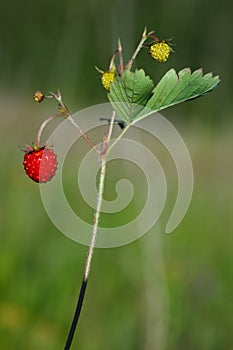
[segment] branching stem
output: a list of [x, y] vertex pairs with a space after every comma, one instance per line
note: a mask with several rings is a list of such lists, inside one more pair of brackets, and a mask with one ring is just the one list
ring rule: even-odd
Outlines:
[[121, 133], [108, 148], [106, 153], [106, 157], [109, 154], [112, 149], [118, 142], [128, 130], [130, 128], [131, 124], [127, 124], [126, 126]]
[[57, 117], [61, 117], [63, 115], [59, 114], [55, 114], [53, 115], [48, 117], [41, 125], [38, 131], [36, 139], [36, 146], [39, 147], [40, 147], [40, 141], [41, 135], [44, 129], [48, 123], [52, 120]]
[[36, 144], [37, 147], [40, 147], [40, 141], [42, 133], [44, 129], [50, 121], [57, 117], [62, 117], [68, 119], [71, 123], [82, 136], [85, 140], [90, 146], [97, 154], [98, 155], [100, 155], [100, 152], [93, 143], [88, 137], [78, 124], [75, 122], [71, 115], [67, 114], [68, 115], [62, 114], [55, 114], [50, 116], [41, 124], [41, 125], [38, 131], [35, 144]]
[[141, 39], [138, 45], [131, 58], [127, 64], [125, 68], [126, 69], [131, 69], [133, 63], [140, 50], [141, 50], [145, 41], [147, 40], [148, 36], [149, 35], [153, 33], [151, 32], [147, 34], [147, 28], [145, 27], [143, 32], [142, 35]]
[[71, 116], [72, 115], [67, 115], [67, 118], [76, 129], [82, 136], [85, 140], [95, 152], [96, 152], [99, 156], [100, 152], [93, 143], [88, 137], [78, 124], [77, 124]]

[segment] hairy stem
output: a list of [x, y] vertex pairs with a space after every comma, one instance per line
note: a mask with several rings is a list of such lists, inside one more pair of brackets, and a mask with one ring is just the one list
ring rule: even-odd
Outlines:
[[133, 63], [140, 50], [141, 50], [145, 41], [147, 40], [148, 36], [147, 32], [147, 28], [145, 27], [144, 31], [143, 31], [141, 39], [136, 49], [128, 63], [127, 62], [126, 69], [131, 69]]
[[75, 312], [71, 326], [66, 343], [64, 350], [69, 350], [71, 346], [73, 338], [78, 322], [82, 307], [85, 295], [88, 279], [90, 272], [91, 266], [97, 235], [101, 210], [102, 201], [104, 188], [104, 184], [106, 171], [106, 157], [101, 157], [101, 162], [99, 182], [99, 186], [97, 200], [97, 206], [94, 215], [92, 234], [90, 245], [87, 254], [84, 271], [83, 279], [78, 298], [78, 300]]
[[85, 140], [95, 152], [99, 155], [100, 153], [99, 151], [93, 143], [88, 137], [85, 133], [80, 127], [74, 120], [71, 116], [72, 115], [67, 115], [67, 118], [76, 129], [82, 136]]
[[119, 67], [119, 72], [120, 76], [122, 76], [124, 68], [123, 60], [123, 56], [122, 49], [121, 41], [122, 40], [118, 39], [118, 49], [120, 62]]
[[50, 116], [41, 124], [41, 125], [38, 131], [35, 144], [36, 144], [37, 147], [40, 147], [40, 141], [42, 133], [44, 129], [50, 121], [51, 121], [57, 117], [62, 117], [68, 119], [71, 123], [82, 136], [85, 140], [95, 152], [99, 155], [100, 155], [100, 152], [93, 143], [88, 137], [85, 133], [69, 114], [55, 114]]
[[[82, 136], [85, 140], [95, 152], [99, 155], [100, 155], [100, 152], [93, 143], [88, 137], [78, 124], [76, 123], [72, 117], [68, 112], [68, 109], [66, 105], [64, 104], [60, 90], [58, 88], [57, 94], [50, 92], [51, 96], [48, 96], [48, 98], [52, 97], [56, 99], [58, 103], [58, 110], [62, 113], [58, 116], [62, 116], [70, 121], [71, 123]], [[47, 123], [46, 121], [46, 124], [41, 126], [42, 131], [44, 127]], [[56, 115], [52, 117], [53, 119]]]
[[106, 153], [106, 157], [109, 154], [112, 149], [118, 142], [128, 130], [130, 128], [131, 124], [127, 124], [126, 126], [121, 133], [115, 140], [108, 148]]
[[104, 184], [106, 172], [106, 158], [102, 156], [101, 160], [100, 175], [99, 182], [99, 186], [97, 200], [97, 205], [96, 210], [94, 215], [93, 226], [92, 235], [90, 244], [87, 255], [85, 267], [84, 272], [84, 280], [87, 281], [90, 273], [91, 263], [94, 251], [97, 235], [101, 210], [102, 201], [104, 188]]
[[[99, 224], [104, 188], [106, 170], [107, 156], [107, 152], [104, 152], [100, 158], [101, 161], [99, 179], [99, 183], [97, 199], [97, 204], [96, 209], [94, 215], [92, 233], [91, 239], [87, 254], [84, 270], [83, 278], [78, 298], [77, 304], [74, 315], [64, 350], [69, 350], [71, 346], [76, 328], [78, 323], [83, 303], [91, 267], [92, 260], [94, 252]], [[104, 141], [104, 150], [106, 146], [107, 148], [111, 137], [114, 123], [115, 113], [113, 111], [109, 127], [108, 132]]]
[[60, 114], [54, 114], [56, 115], [49, 116], [41, 125], [37, 134], [36, 141], [36, 146], [39, 147], [40, 147], [40, 141], [41, 135], [44, 129], [48, 123], [52, 120], [57, 117], [62, 117], [62, 115]]

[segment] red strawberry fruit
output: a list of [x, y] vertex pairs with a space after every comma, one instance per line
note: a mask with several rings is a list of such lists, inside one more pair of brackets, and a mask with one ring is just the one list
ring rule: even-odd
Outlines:
[[56, 172], [58, 162], [57, 161], [57, 156], [52, 149], [46, 148], [47, 146], [41, 147], [35, 146], [28, 146], [25, 152], [23, 164], [27, 175], [34, 181], [38, 183], [45, 183], [52, 179]]

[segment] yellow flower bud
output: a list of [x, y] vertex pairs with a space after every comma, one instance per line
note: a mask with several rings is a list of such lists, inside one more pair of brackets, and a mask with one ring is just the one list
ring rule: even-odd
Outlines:
[[110, 71], [106, 71], [102, 73], [101, 82], [104, 88], [108, 91], [110, 90], [110, 85], [114, 80], [116, 73], [116, 68], [114, 65]]
[[153, 58], [159, 62], [166, 62], [169, 57], [171, 51], [171, 47], [164, 41], [160, 41], [156, 42], [150, 46], [150, 53], [152, 57]]

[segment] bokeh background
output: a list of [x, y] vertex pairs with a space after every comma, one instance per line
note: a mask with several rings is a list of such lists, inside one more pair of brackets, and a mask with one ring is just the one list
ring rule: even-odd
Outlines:
[[[86, 248], [67, 239], [51, 223], [42, 205], [38, 187], [25, 176], [22, 166], [22, 154], [17, 147], [34, 141], [37, 129], [45, 116], [54, 113], [55, 103], [35, 104], [32, 97], [35, 90], [54, 91], [59, 87], [72, 113], [91, 105], [107, 101], [105, 92], [101, 86], [95, 65], [106, 70], [118, 37], [121, 37], [126, 58], [130, 57], [145, 25], [162, 38], [174, 37], [175, 52], [166, 64], [157, 64], [143, 51], [134, 66], [143, 67], [157, 82], [170, 67], [178, 69], [189, 66], [193, 69], [203, 67], [205, 72], [211, 71], [221, 76], [222, 83], [214, 92], [202, 98], [171, 108], [163, 113], [174, 125], [183, 137], [189, 149], [194, 166], [195, 184], [192, 202], [185, 219], [172, 235], [164, 235], [164, 227], [175, 199], [176, 173], [169, 156], [161, 152], [171, 191], [160, 223], [140, 240], [122, 248], [96, 251], [90, 281], [77, 335], [74, 341], [73, 349], [181, 350], [186, 349], [231, 350], [233, 342], [232, 273], [233, 221], [232, 217], [233, 179], [232, 69], [232, 20], [233, 4], [230, 0], [220, 3], [216, 0], [164, 1], [115, 0], [110, 2], [105, 0], [29, 1], [0, 0], [0, 99], [1, 107], [0, 130], [1, 142], [0, 157], [1, 161], [0, 184], [1, 188], [0, 283], [0, 348], [6, 350], [18, 349], [51, 350], [63, 349], [82, 276]], [[77, 212], [80, 207], [72, 196], [75, 180], [70, 174], [73, 170], [67, 166], [65, 187]], [[114, 193], [114, 180], [126, 174], [117, 171], [115, 165], [106, 195]], [[90, 209], [82, 205], [82, 215], [90, 221]], [[135, 181], [141, 184], [142, 173], [138, 172]]]

